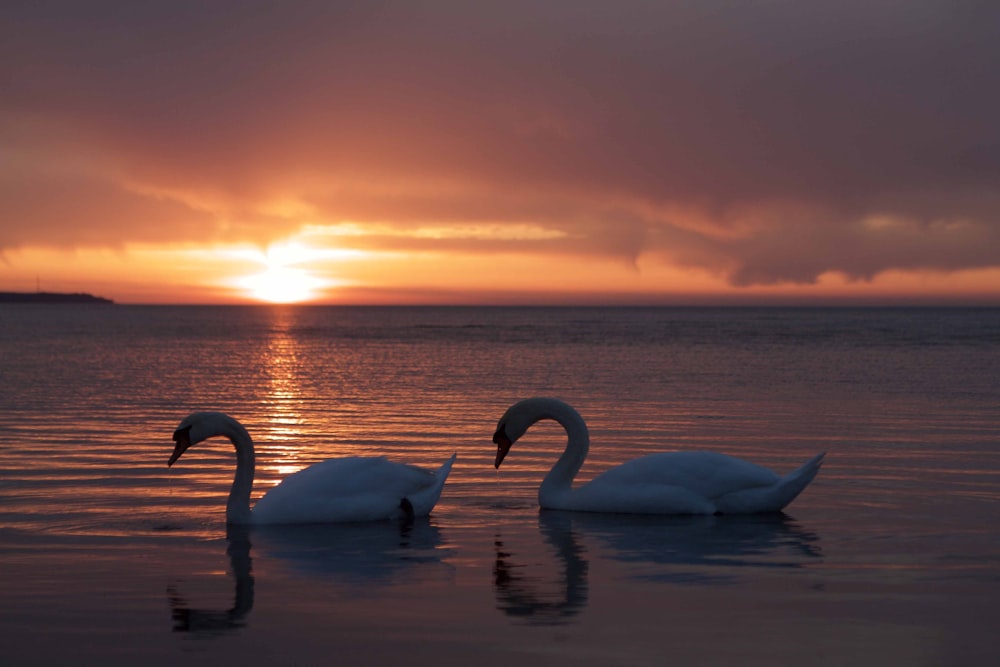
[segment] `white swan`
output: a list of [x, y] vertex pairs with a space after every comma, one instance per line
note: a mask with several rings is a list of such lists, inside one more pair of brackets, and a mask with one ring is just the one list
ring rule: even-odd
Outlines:
[[246, 524], [334, 523], [377, 520], [428, 515], [437, 502], [456, 456], [452, 455], [435, 474], [411, 465], [393, 463], [382, 457], [349, 457], [326, 460], [291, 474], [257, 501], [252, 511], [249, 503], [255, 468], [254, 446], [248, 432], [236, 419], [220, 412], [198, 412], [190, 415], [182, 421], [173, 434], [176, 445], [167, 465], [172, 466], [190, 446], [215, 436], [224, 436], [234, 444], [237, 456], [237, 467], [226, 510], [227, 524]]
[[819, 454], [795, 471], [783, 477], [761, 466], [723, 454], [708, 452], [676, 452], [647, 455], [612, 468], [577, 488], [573, 488], [573, 481], [589, 450], [589, 436], [586, 424], [577, 411], [561, 400], [552, 398], [530, 398], [513, 404], [499, 421], [493, 440], [497, 445], [495, 467], [499, 467], [513, 444], [535, 423], [543, 419], [553, 419], [562, 425], [568, 436], [567, 448], [542, 482], [538, 492], [539, 504], [542, 508], [579, 511], [657, 514], [743, 514], [781, 511], [815, 478], [825, 454]]

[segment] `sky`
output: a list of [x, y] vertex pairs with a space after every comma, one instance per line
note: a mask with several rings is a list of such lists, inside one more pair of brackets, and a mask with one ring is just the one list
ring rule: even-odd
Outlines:
[[46, 2], [7, 0], [0, 7], [0, 291], [86, 291], [127, 303], [228, 303], [298, 301], [323, 303], [1000, 304], [1000, 4], [965, 0], [659, 1], [640, 0], [375, 2], [216, 0]]

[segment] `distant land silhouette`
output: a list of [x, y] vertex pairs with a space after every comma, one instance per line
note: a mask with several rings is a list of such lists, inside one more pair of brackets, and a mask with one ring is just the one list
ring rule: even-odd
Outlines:
[[113, 300], [84, 293], [25, 292], [0, 292], [0, 303], [33, 303], [56, 304], [113, 304]]

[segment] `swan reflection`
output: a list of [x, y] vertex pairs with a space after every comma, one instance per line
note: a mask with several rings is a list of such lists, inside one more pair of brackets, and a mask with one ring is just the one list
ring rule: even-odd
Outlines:
[[590, 584], [588, 580], [589, 565], [587, 544], [601, 557], [631, 566], [624, 576], [645, 581], [678, 584], [723, 585], [738, 581], [740, 568], [801, 568], [822, 557], [818, 535], [802, 527], [787, 515], [689, 516], [636, 515], [543, 511], [539, 515], [539, 529], [544, 541], [555, 550], [554, 573], [547, 578], [537, 572], [529, 573], [524, 564], [537, 556], [515, 552], [499, 535], [495, 541], [496, 560], [493, 572], [497, 608], [510, 617], [541, 625], [571, 622], [587, 606]]
[[794, 519], [782, 513], [750, 515], [680, 516], [604, 515], [575, 513], [572, 518], [573, 526], [592, 536], [610, 549], [610, 558], [630, 564], [658, 566], [636, 576], [641, 579], [678, 583], [718, 584], [736, 581], [738, 568], [800, 568], [822, 556], [817, 534], [800, 526]]
[[248, 527], [229, 526], [227, 530], [227, 554], [230, 560], [230, 571], [235, 583], [234, 601], [231, 608], [224, 610], [203, 609], [191, 607], [186, 599], [173, 584], [167, 588], [168, 602], [170, 606], [174, 632], [189, 633], [196, 638], [213, 638], [239, 629], [245, 626], [245, 619], [252, 609], [254, 601], [254, 579], [252, 575], [252, 564]]
[[568, 516], [543, 513], [539, 515], [539, 528], [546, 542], [554, 548], [557, 561], [557, 571], [554, 582], [546, 582], [540, 576], [528, 574], [523, 565], [517, 563], [518, 555], [507, 549], [501, 537], [497, 536], [494, 542], [496, 557], [493, 573], [497, 608], [509, 616], [525, 620], [533, 624], [557, 624], [566, 622], [581, 611], [587, 604], [588, 588], [587, 578], [588, 564], [583, 547], [578, 536], [571, 528]]
[[414, 579], [434, 567], [447, 567], [444, 558], [450, 554], [437, 527], [426, 518], [412, 521], [348, 524], [273, 526], [227, 526], [227, 552], [229, 559], [229, 574], [234, 580], [233, 605], [226, 609], [194, 608], [177, 585], [168, 586], [167, 592], [174, 632], [187, 633], [194, 638], [214, 638], [244, 628], [254, 604], [254, 580], [251, 547], [258, 558], [278, 563], [294, 575], [307, 577], [349, 588], [352, 596], [374, 594], [382, 587]]
[[444, 559], [452, 551], [445, 546], [441, 531], [426, 517], [407, 521], [275, 526], [258, 526], [253, 528], [254, 544], [261, 554], [280, 561], [294, 573], [307, 576], [315, 576], [341, 584], [365, 589], [392, 584], [404, 579], [409, 580], [428, 567], [439, 566], [446, 567]]

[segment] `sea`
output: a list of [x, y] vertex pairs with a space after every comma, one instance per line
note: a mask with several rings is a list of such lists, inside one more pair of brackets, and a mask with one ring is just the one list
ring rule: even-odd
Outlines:
[[[779, 308], [174, 306], [0, 305], [0, 663], [7, 665], [512, 665], [998, 665], [1000, 659], [1000, 308]], [[659, 451], [710, 450], [741, 457], [786, 474], [820, 451], [828, 454], [819, 476], [782, 514], [742, 516], [640, 516], [539, 511], [537, 486], [566, 444], [565, 434], [555, 422], [540, 422], [518, 441], [498, 472], [491, 438], [502, 412], [521, 398], [557, 396], [574, 406], [589, 424], [592, 445], [578, 482], [632, 458]], [[410, 522], [248, 528], [227, 527], [223, 511], [236, 464], [231, 443], [219, 437], [197, 445], [170, 469], [171, 434], [186, 414], [203, 409], [224, 411], [245, 424], [258, 449], [254, 499], [297, 469], [328, 458], [369, 454], [434, 469], [455, 452], [458, 459], [431, 517]]]

